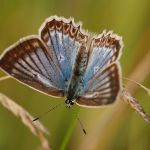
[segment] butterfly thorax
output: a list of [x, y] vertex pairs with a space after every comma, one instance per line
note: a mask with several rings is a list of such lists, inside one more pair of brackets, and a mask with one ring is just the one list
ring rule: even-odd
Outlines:
[[87, 49], [83, 44], [80, 48], [80, 49], [76, 57], [76, 60], [74, 66], [73, 72], [71, 77], [70, 82], [67, 89], [67, 100], [65, 101], [68, 106], [73, 105], [74, 102], [73, 102], [77, 97], [78, 94], [80, 90], [83, 85], [82, 79], [83, 77], [83, 75], [86, 69], [87, 64], [87, 60], [88, 56], [87, 58], [88, 52], [87, 54]]

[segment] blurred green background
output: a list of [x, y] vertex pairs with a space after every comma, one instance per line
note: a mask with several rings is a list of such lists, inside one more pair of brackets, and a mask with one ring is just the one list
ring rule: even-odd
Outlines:
[[[44, 20], [48, 17], [54, 15], [63, 16], [67, 18], [71, 16], [75, 18], [75, 22], [82, 21], [83, 23], [83, 28], [93, 32], [100, 33], [105, 29], [112, 30], [123, 37], [124, 44], [123, 53], [121, 58], [122, 72], [124, 77], [128, 77], [142, 60], [150, 50], [150, 0], [126, 0], [122, 1], [118, 0], [56, 0], [4, 0], [0, 0], [0, 52], [15, 42], [22, 37], [29, 35], [38, 33], [38, 29]], [[47, 127], [51, 134], [47, 137], [54, 150], [62, 149], [73, 150], [101, 150], [150, 150], [150, 125], [146, 124], [131, 108], [126, 106], [122, 101], [118, 108], [117, 106], [120, 100], [114, 104], [104, 108], [92, 109], [84, 108], [80, 108], [79, 116], [87, 131], [87, 136], [84, 135], [75, 116], [71, 110], [67, 109], [63, 106], [56, 109], [41, 119], [42, 123]], [[30, 132], [20, 121], [4, 108], [0, 104], [0, 150], [31, 150], [35, 149], [40, 145], [39, 140], [35, 137]], [[54, 106], [64, 99], [56, 99], [37, 92], [23, 85], [12, 79], [8, 79], [0, 83], [0, 92], [8, 96], [29, 111], [32, 115], [36, 116], [47, 110], [50, 106]], [[133, 95], [140, 100], [146, 111], [150, 113], [150, 97], [143, 90], [140, 89]], [[145, 78], [143, 85], [150, 87], [150, 75]], [[144, 74], [145, 70], [141, 68], [141, 75]], [[5, 75], [1, 70], [0, 74], [1, 76]], [[77, 106], [74, 108], [78, 110]]]

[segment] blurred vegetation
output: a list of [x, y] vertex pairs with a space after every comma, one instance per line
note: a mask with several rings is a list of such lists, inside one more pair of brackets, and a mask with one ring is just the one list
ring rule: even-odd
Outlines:
[[[44, 0], [40, 1], [34, 0], [0, 0], [0, 52], [24, 36], [38, 33], [38, 29], [44, 20], [48, 17], [54, 15], [63, 16], [67, 18], [71, 16], [74, 17], [76, 22], [81, 21], [83, 22], [83, 28], [93, 32], [100, 33], [105, 29], [112, 30], [123, 37], [124, 45], [121, 61], [123, 77], [127, 77], [132, 73], [135, 68], [150, 50], [150, 0], [128, 0], [124, 1], [116, 0], [65, 0]], [[118, 107], [115, 107], [116, 104], [103, 108], [94, 109], [82, 108], [81, 107], [79, 115], [87, 131], [86, 137], [81, 130], [76, 118], [73, 112], [63, 106], [58, 108], [51, 112], [41, 120], [50, 131], [50, 135], [47, 137], [54, 150], [63, 149], [74, 150], [86, 148], [87, 150], [91, 148], [95, 150], [146, 150], [150, 150], [150, 125], [146, 124], [131, 108], [125, 106], [124, 111], [120, 112]], [[21, 124], [19, 120], [0, 106], [0, 150], [29, 150], [36, 149], [40, 142]], [[56, 99], [34, 91], [12, 79], [8, 79], [0, 83], [0, 91], [13, 99], [35, 116], [42, 113], [50, 107], [59, 103], [62, 99]], [[134, 94], [134, 96], [141, 100], [141, 104], [145, 107], [146, 111], [150, 113], [150, 104], [149, 97], [143, 90], [139, 89]], [[96, 142], [91, 140], [89, 144], [87, 141], [90, 136], [91, 138], [94, 132], [98, 138]], [[150, 87], [150, 74], [144, 81], [143, 85]], [[145, 70], [141, 68], [141, 75], [144, 74]], [[112, 116], [109, 114], [116, 109]], [[111, 117], [111, 122], [106, 119]], [[0, 71], [1, 76], [5, 74]], [[76, 105], [75, 109], [80, 109]], [[91, 146], [93, 141], [95, 146]], [[127, 105], [121, 102], [121, 105]]]

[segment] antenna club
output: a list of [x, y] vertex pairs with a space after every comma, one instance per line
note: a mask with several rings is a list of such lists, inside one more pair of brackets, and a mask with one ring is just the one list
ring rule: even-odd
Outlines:
[[39, 120], [39, 117], [36, 118], [32, 120], [33, 122]]

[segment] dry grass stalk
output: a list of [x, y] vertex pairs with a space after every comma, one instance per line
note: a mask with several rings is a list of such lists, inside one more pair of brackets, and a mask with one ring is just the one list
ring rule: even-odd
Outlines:
[[[133, 72], [129, 77], [130, 78], [125, 78], [127, 79], [132, 82], [126, 82], [128, 83], [126, 85], [127, 89], [129, 89], [130, 93], [125, 90], [124, 88], [121, 94], [121, 100], [122, 100], [131, 106], [131, 108], [133, 108], [146, 122], [150, 124], [149, 117], [144, 111], [144, 110], [137, 100], [131, 96], [132, 93], [133, 95], [136, 91], [138, 87], [134, 87], [136, 86], [132, 83], [133, 82], [140, 86], [141, 87], [145, 90], [146, 90], [149, 95], [150, 95], [150, 89], [147, 88], [141, 84], [140, 83], [144, 82], [144, 81], [150, 73], [150, 66], [149, 68], [150, 60], [150, 51], [149, 51], [144, 58], [143, 61], [140, 62], [137, 66]], [[143, 73], [141, 73], [141, 71], [142, 69]], [[135, 80], [132, 80], [133, 79]], [[137, 81], [139, 82], [136, 82]], [[125, 95], [126, 94], [128, 95]]]
[[35, 135], [40, 139], [41, 143], [41, 150], [49, 150], [51, 149], [47, 140], [44, 135], [44, 133], [48, 134], [48, 132], [45, 128], [39, 121], [33, 122], [33, 117], [23, 108], [12, 100], [6, 96], [4, 94], [0, 93], [0, 103], [8, 110], [18, 118], [19, 118], [26, 127]]
[[150, 97], [150, 89], [149, 89], [141, 84], [133, 80], [128, 78], [123, 78], [125, 79], [132, 82], [136, 84], [145, 90], [148, 94]]
[[132, 97], [130, 93], [124, 88], [122, 91], [121, 97], [120, 98], [125, 102], [131, 106], [131, 108], [133, 108], [144, 120], [146, 122], [149, 124], [150, 124], [150, 116], [145, 112], [143, 108], [136, 99]]

